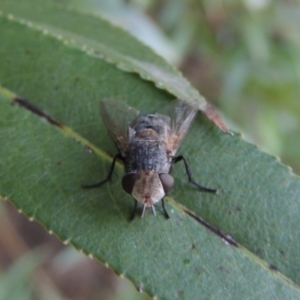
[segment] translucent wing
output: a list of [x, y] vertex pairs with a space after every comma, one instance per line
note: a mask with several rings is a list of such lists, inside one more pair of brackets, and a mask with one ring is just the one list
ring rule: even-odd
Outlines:
[[138, 111], [122, 102], [117, 101], [108, 99], [105, 99], [100, 102], [101, 111], [101, 115], [105, 125], [107, 128], [112, 138], [116, 144], [122, 156], [126, 157], [129, 145], [129, 128], [131, 124], [139, 115], [139, 111]]
[[183, 139], [195, 117], [198, 111], [192, 107], [185, 102], [181, 100], [174, 100], [167, 108], [166, 113], [170, 118], [170, 126], [171, 130], [168, 139], [167, 147], [169, 152], [170, 152], [170, 156], [174, 156], [180, 146]]

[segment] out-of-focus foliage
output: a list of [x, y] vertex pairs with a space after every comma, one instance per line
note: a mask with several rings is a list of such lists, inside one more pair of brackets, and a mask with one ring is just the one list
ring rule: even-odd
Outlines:
[[168, 61], [172, 63], [177, 62], [179, 58], [176, 49], [163, 32], [158, 25], [149, 18], [140, 8], [141, 4], [143, 7], [143, 1], [140, 1], [138, 6], [133, 3], [127, 3], [123, 0], [88, 0], [84, 1], [80, 0], [61, 0], [61, 3], [68, 5], [81, 11], [85, 11], [105, 18], [117, 26], [122, 27], [127, 31], [131, 32], [134, 37], [151, 47]]
[[300, 45], [300, 5], [295, 1], [245, 0], [241, 1], [235, 0], [230, 1], [210, 0], [191, 0], [157, 1], [134, 0], [130, 2], [141, 6], [150, 13], [173, 42], [182, 58], [184, 72], [208, 99], [216, 104], [231, 119], [261, 146], [268, 152], [278, 155], [287, 163], [292, 165], [299, 174], [300, 170], [299, 154], [300, 150]]

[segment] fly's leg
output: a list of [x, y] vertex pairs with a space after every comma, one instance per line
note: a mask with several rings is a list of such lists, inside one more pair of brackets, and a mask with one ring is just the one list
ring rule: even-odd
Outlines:
[[88, 189], [93, 188], [99, 187], [103, 184], [111, 180], [112, 176], [115, 166], [116, 161], [117, 159], [124, 160], [124, 158], [120, 155], [122, 154], [118, 154], [114, 156], [110, 169], [110, 170], [105, 180], [102, 181], [98, 183], [91, 185], [82, 185], [82, 188]]
[[162, 205], [163, 209], [166, 219], [169, 219], [170, 218], [168, 213], [165, 207], [164, 197], [162, 200]]
[[213, 193], [217, 193], [217, 190], [215, 189], [211, 189], [203, 186], [198, 183], [192, 178], [191, 171], [189, 167], [185, 158], [181, 155], [180, 156], [174, 157], [172, 163], [174, 164], [182, 160], [184, 161], [185, 166], [189, 181], [190, 182], [196, 186], [202, 191]]
[[133, 211], [131, 216], [130, 219], [131, 223], [134, 219], [136, 214], [137, 208], [137, 204], [138, 204], [137, 200], [134, 199], [135, 202]]

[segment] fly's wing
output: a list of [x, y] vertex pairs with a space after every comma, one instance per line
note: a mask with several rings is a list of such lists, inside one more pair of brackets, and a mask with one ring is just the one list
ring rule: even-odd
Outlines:
[[167, 114], [170, 118], [170, 129], [171, 127], [170, 133], [168, 137], [167, 147], [171, 157], [175, 155], [182, 142], [184, 137], [187, 132], [197, 113], [197, 110], [192, 107], [183, 101], [181, 100], [174, 100], [167, 108]]
[[122, 156], [124, 157], [127, 155], [129, 144], [129, 128], [131, 124], [139, 115], [139, 111], [138, 111], [122, 102], [114, 100], [105, 99], [100, 102], [101, 111], [101, 115], [104, 123], [108, 130], [112, 138], [116, 144]]

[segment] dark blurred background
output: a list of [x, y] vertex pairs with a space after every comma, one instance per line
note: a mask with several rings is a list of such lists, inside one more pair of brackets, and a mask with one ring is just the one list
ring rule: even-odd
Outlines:
[[[284, 164], [291, 166], [296, 174], [300, 174], [300, 126], [300, 6], [298, 1], [286, 0], [279, 1], [263, 0], [233, 0], [229, 1], [213, 0], [134, 0], [130, 1], [112, 0], [62, 0], [55, 3], [70, 5], [82, 10], [103, 16], [112, 22], [125, 28], [173, 64], [177, 66], [207, 100], [213, 104], [224, 117], [230, 128], [243, 133], [247, 140], [259, 145], [264, 151], [281, 158]], [[146, 295], [140, 294], [128, 280], [119, 278], [111, 271], [60, 242], [55, 236], [48, 234], [37, 222], [30, 222], [7, 203], [0, 203], [0, 300], [33, 299], [50, 300], [85, 299], [105, 299], [122, 300], [149, 299]]]

